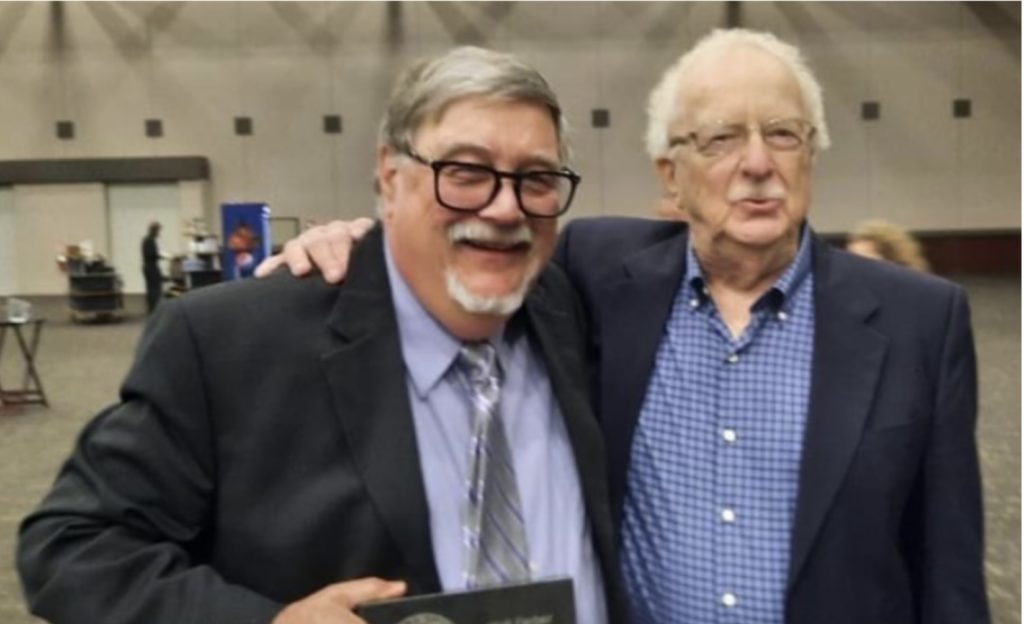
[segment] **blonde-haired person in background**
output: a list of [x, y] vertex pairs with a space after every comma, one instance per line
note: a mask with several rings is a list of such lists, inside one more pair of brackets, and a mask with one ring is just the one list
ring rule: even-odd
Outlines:
[[869, 220], [861, 223], [850, 236], [845, 247], [848, 251], [862, 256], [890, 262], [924, 272], [931, 270], [929, 264], [923, 253], [920, 243], [908, 232], [899, 226], [883, 220]]

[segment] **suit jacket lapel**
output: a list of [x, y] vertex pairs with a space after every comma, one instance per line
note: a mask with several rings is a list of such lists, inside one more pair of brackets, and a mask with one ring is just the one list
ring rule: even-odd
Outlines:
[[[582, 330], [574, 324], [574, 318], [554, 304], [548, 296], [546, 284], [541, 280], [535, 287], [525, 304], [530, 332], [546, 365], [553, 392], [558, 402], [572, 448], [578, 477], [605, 583], [605, 590], [611, 612], [621, 618], [623, 604], [617, 590], [619, 574], [609, 503], [606, 471], [596, 469], [605, 466], [605, 449], [598, 423], [591, 408], [587, 386], [588, 377], [584, 357]], [[566, 339], [579, 333], [579, 340]]]
[[405, 566], [414, 573], [409, 580], [411, 593], [440, 591], [440, 583], [435, 564], [429, 527], [429, 515], [408, 394], [405, 370], [383, 252], [383, 237], [379, 227], [368, 235], [353, 255], [348, 279], [342, 288], [328, 325], [341, 337], [342, 346], [325, 354], [322, 359], [323, 369], [332, 392], [334, 408], [341, 423], [356, 469], [361, 475], [369, 496], [405, 559]]
[[683, 274], [688, 230], [683, 227], [678, 234], [627, 257], [618, 274], [612, 274], [595, 300], [601, 302], [600, 319], [601, 360], [600, 365], [600, 414], [608, 446], [612, 508], [616, 519], [620, 517], [624, 499], [632, 439], [667, 320]]
[[605, 473], [594, 468], [605, 465], [604, 446], [600, 430], [589, 401], [586, 383], [587, 378], [582, 349], [582, 340], [567, 340], [566, 337], [583, 331], [572, 325], [572, 316], [553, 307], [545, 301], [543, 285], [539, 284], [526, 302], [530, 333], [535, 339], [546, 366], [554, 395], [558, 402], [573, 450], [575, 462], [586, 505], [591, 518], [610, 518], [607, 502], [607, 483]]
[[888, 342], [887, 338], [870, 327], [867, 322], [878, 306], [877, 300], [853, 279], [832, 267], [830, 256], [835, 253], [823, 242], [815, 240], [815, 333], [810, 395], [791, 548], [789, 587], [793, 586], [807, 558], [831, 504], [843, 480], [860, 440], [873, 398]]

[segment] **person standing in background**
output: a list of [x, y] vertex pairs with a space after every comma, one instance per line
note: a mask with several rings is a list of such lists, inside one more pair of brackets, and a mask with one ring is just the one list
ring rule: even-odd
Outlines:
[[146, 288], [146, 294], [147, 314], [152, 314], [160, 300], [163, 279], [159, 265], [160, 254], [157, 242], [161, 229], [161, 224], [155, 221], [150, 223], [147, 234], [142, 241], [141, 249], [143, 264], [143, 272]]

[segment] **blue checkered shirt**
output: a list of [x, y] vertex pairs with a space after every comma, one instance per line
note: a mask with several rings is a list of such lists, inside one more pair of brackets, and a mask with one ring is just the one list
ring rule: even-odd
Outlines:
[[797, 256], [773, 287], [753, 305], [751, 322], [739, 338], [734, 339], [707, 293], [701, 269], [690, 245], [687, 252], [686, 271], [667, 323], [633, 439], [623, 523], [623, 566], [637, 624], [780, 624], [783, 620], [791, 532], [797, 496], [799, 469], [809, 393], [814, 328], [813, 291], [809, 227], [805, 229]]

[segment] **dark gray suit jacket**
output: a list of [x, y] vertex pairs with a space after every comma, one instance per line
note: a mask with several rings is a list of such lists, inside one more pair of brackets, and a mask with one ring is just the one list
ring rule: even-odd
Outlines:
[[[786, 600], [786, 624], [976, 624], [989, 621], [982, 567], [983, 546], [980, 481], [974, 434], [976, 403], [975, 359], [965, 292], [951, 282], [852, 255], [815, 240], [813, 251], [815, 330], [811, 386]], [[576, 286], [591, 317], [590, 359], [593, 365], [595, 400], [608, 445], [613, 515], [620, 518], [633, 436], [667, 318], [684, 273], [688, 230], [678, 223], [609, 218], [577, 220], [565, 229], [556, 258]]]
[[[348, 280], [338, 288], [317, 279], [296, 280], [286, 275], [208, 288], [162, 306], [140, 342], [137, 358], [121, 390], [121, 401], [88, 424], [50, 494], [22, 524], [17, 562], [31, 610], [44, 618], [65, 623], [217, 624], [269, 622], [282, 606], [334, 582], [371, 575], [406, 580], [413, 595], [441, 589], [432, 550], [427, 507], [396, 324], [385, 267], [381, 231], [372, 232], [354, 255]], [[525, 326], [545, 363], [569, 433], [584, 498], [613, 613], [620, 605], [602, 437], [587, 400], [579, 307], [564, 275], [556, 269], [545, 271], [525, 304]]]

